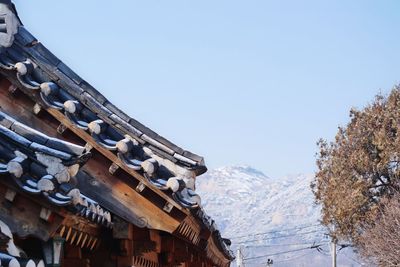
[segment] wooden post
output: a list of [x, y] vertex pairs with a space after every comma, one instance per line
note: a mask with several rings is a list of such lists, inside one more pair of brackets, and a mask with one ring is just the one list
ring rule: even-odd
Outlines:
[[114, 220], [113, 234], [113, 238], [118, 241], [118, 254], [116, 255], [117, 265], [119, 267], [123, 267], [132, 266], [133, 262], [133, 240], [132, 242], [133, 234], [133, 225], [129, 223], [118, 217], [115, 217]]

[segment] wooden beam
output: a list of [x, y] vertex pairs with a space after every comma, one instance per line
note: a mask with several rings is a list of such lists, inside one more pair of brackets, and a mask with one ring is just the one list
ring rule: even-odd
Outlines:
[[154, 188], [142, 175], [126, 166], [113, 152], [106, 149], [102, 147], [94, 140], [90, 134], [83, 130], [77, 127], [66, 118], [65, 118], [64, 114], [57, 110], [53, 109], [47, 109], [48, 113], [50, 114], [60, 122], [81, 138], [106, 157], [112, 162], [119, 166], [122, 169], [147, 186], [151, 190], [155, 192], [166, 200], [166, 201], [171, 203], [174, 207], [188, 215], [190, 214], [189, 211], [181, 206], [163, 192], [160, 190]]
[[52, 220], [47, 222], [39, 217], [43, 207], [50, 209], [49, 204], [43, 199], [39, 198], [36, 196], [26, 196], [20, 193], [17, 188], [10, 188], [18, 193], [18, 197], [16, 197], [12, 203], [6, 200], [6, 193], [10, 186], [7, 182], [7, 178], [3, 177], [0, 181], [0, 220], [9, 225], [12, 231], [19, 237], [24, 238], [29, 236], [33, 236], [43, 241], [47, 241], [58, 229], [63, 219], [59, 214], [53, 213]]
[[[77, 128], [59, 112], [54, 110], [47, 110], [50, 112], [43, 112], [39, 118], [34, 115], [32, 111], [33, 101], [24, 94], [18, 95], [18, 97], [11, 96], [7, 90], [2, 90], [2, 88], [7, 88], [8, 81], [2, 80], [0, 83], [1, 110], [12, 115], [17, 119], [26, 124], [42, 131], [48, 135], [63, 139], [81, 145], [86, 145], [94, 148], [93, 153], [98, 155], [102, 155], [101, 162], [96, 162], [96, 159], [92, 159], [86, 164], [85, 168], [87, 172], [96, 176], [94, 180], [84, 173], [81, 176], [79, 187], [83, 193], [94, 199], [100, 199], [99, 201], [105, 208], [114, 212], [125, 219], [134, 223], [139, 217], [142, 225], [145, 220], [145, 226], [169, 232], [173, 232], [178, 226], [181, 219], [189, 214], [188, 210], [181, 207], [163, 192], [150, 185], [146, 179], [138, 173], [130, 169], [123, 164], [114, 153], [99, 146], [88, 133]], [[107, 165], [112, 164], [113, 159], [119, 162], [118, 166], [123, 166], [117, 176], [113, 176], [108, 173]], [[56, 128], [60, 123], [70, 129], [68, 135], [61, 136], [56, 133]], [[167, 201], [174, 203], [175, 207], [172, 213], [168, 214], [162, 209]], [[145, 190], [139, 193], [135, 191], [140, 181], [145, 185]], [[124, 181], [119, 178], [126, 177]], [[131, 178], [133, 173], [135, 178]], [[90, 183], [86, 178], [89, 177]]]
[[132, 240], [133, 238], [133, 228], [134, 226], [130, 223], [127, 222], [120, 218], [115, 216], [113, 222], [113, 238], [116, 239], [125, 239]]
[[162, 238], [159, 231], [157, 230], [150, 230], [149, 232], [150, 236], [150, 240], [154, 242], [156, 246], [155, 248], [155, 252], [160, 253], [161, 253], [162, 247]]
[[[105, 208], [115, 213], [122, 218], [127, 221], [140, 226], [164, 231], [172, 233], [178, 228], [180, 222], [165, 212], [144, 196], [136, 192], [135, 187], [131, 186], [125, 180], [131, 177], [126, 177], [121, 173], [118, 177], [110, 175], [107, 171], [103, 172], [100, 170], [104, 169], [104, 162], [101, 158], [102, 154], [94, 154], [90, 164], [83, 167], [84, 172], [81, 172], [76, 176], [78, 183], [78, 187], [82, 193], [97, 201]], [[85, 172], [95, 174], [97, 178], [87, 175]]]

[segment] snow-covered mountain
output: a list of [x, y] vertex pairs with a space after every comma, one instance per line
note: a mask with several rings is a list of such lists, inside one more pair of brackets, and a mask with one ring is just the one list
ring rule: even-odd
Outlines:
[[[274, 260], [273, 266], [304, 266], [313, 267], [330, 266], [330, 258], [329, 239], [326, 234], [326, 229], [319, 224], [320, 210], [314, 203], [314, 199], [310, 187], [313, 175], [298, 175], [290, 176], [279, 179], [274, 179], [267, 176], [262, 172], [248, 166], [233, 166], [214, 169], [197, 179], [197, 190], [202, 197], [203, 205], [208, 214], [215, 218], [223, 236], [232, 239], [234, 249], [241, 247], [246, 260], [246, 266], [266, 266], [266, 262], [269, 258]], [[361, 266], [355, 261], [353, 253], [342, 250], [339, 254], [339, 266]], [[315, 246], [314, 250], [309, 248]]]

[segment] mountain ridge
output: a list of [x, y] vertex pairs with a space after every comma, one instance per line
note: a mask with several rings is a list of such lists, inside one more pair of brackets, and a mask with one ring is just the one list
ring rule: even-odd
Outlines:
[[[201, 176], [197, 181], [197, 190], [202, 198], [203, 206], [207, 213], [215, 219], [223, 236], [232, 239], [232, 248], [236, 251], [240, 246], [245, 252], [248, 263], [246, 266], [266, 266], [262, 265], [268, 257], [261, 256], [279, 253], [272, 258], [277, 262], [274, 266], [303, 266], [329, 266], [329, 239], [326, 233], [326, 229], [319, 223], [320, 217], [320, 208], [315, 203], [310, 185], [315, 175], [309, 174], [292, 175], [278, 179], [271, 178], [260, 171], [248, 165], [235, 165], [216, 168]], [[352, 260], [342, 260], [340, 266], [356, 266]], [[308, 249], [313, 246], [320, 245], [320, 251]], [[289, 258], [296, 258], [296, 265]], [[301, 257], [303, 252], [310, 255]], [[287, 252], [299, 249], [298, 252]], [[314, 265], [309, 265], [311, 259]]]

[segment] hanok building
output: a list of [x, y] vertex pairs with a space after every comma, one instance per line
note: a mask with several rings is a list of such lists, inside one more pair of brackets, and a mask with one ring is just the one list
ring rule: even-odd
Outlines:
[[56, 266], [77, 267], [84, 266], [147, 267], [166, 266], [227, 267], [234, 258], [229, 248], [230, 241], [222, 238], [212, 219], [206, 215], [200, 204], [200, 199], [195, 190], [195, 178], [207, 171], [203, 158], [181, 148], [160, 136], [120, 110], [55, 56], [23, 27], [12, 3], [8, 0], [0, 0], [0, 266], [8, 267], [21, 266]]

